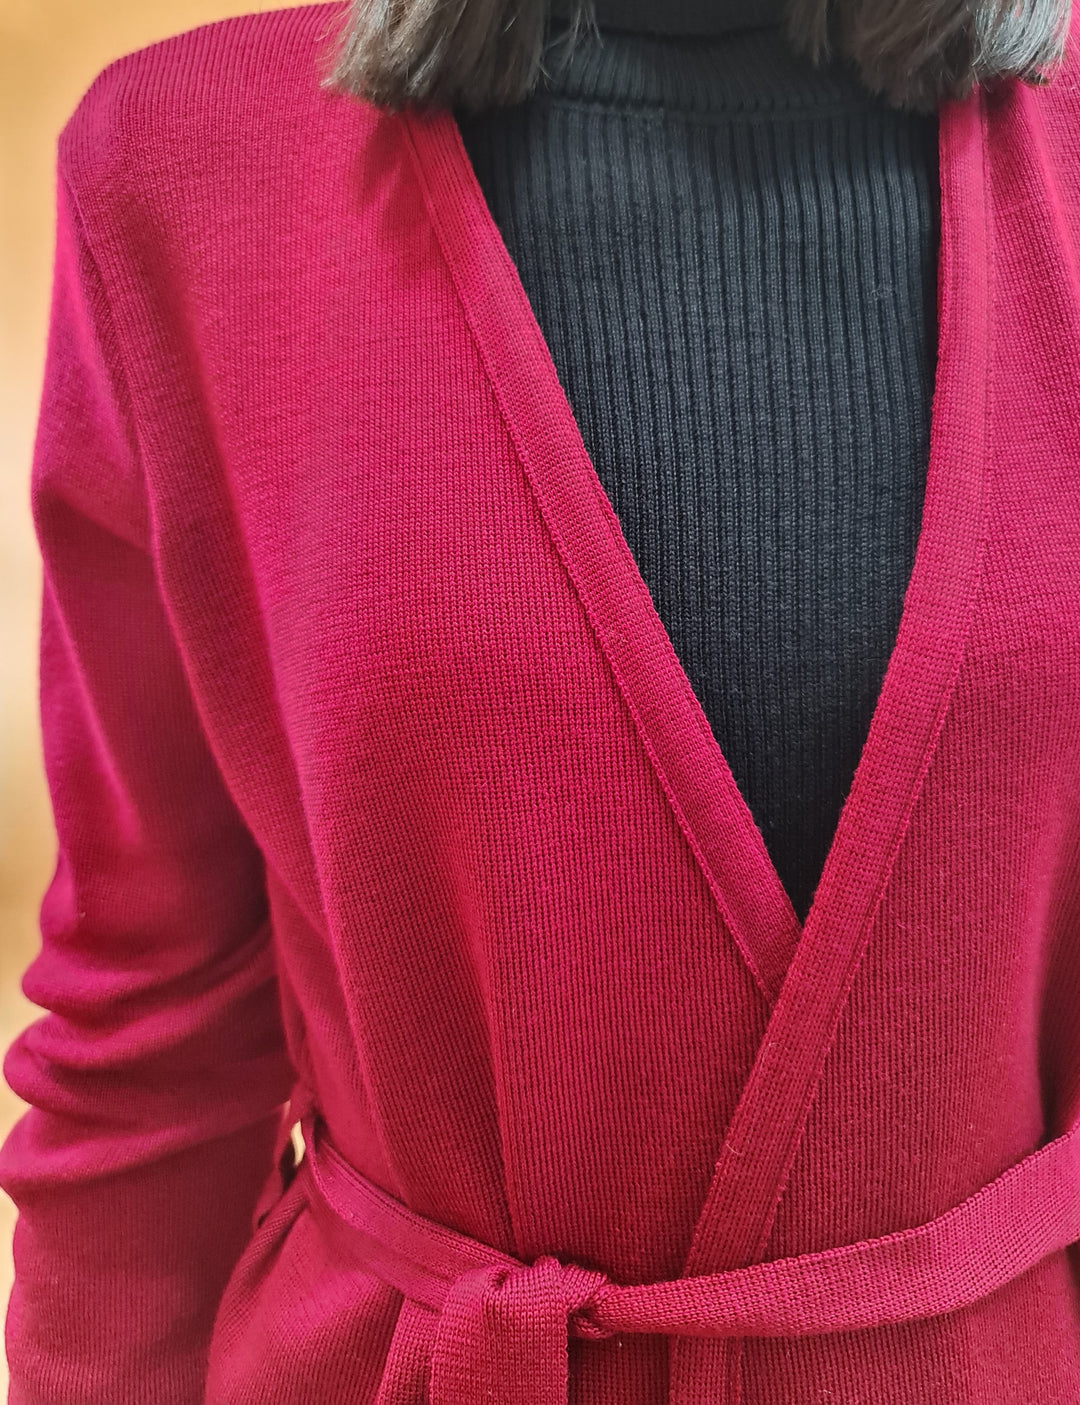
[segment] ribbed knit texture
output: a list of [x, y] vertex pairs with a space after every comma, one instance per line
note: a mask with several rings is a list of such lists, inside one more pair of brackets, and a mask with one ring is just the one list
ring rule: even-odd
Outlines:
[[[804, 704], [718, 703], [708, 680], [754, 651], [730, 636], [745, 624], [782, 681], [834, 652], [837, 707], [855, 717], [851, 634], [797, 647], [768, 602], [828, 636], [824, 606], [854, 581], [861, 541], [911, 543], [919, 359], [863, 375], [863, 396], [888, 395], [893, 413], [862, 414], [855, 368], [899, 354], [902, 298], [871, 320], [861, 239], [801, 185], [774, 186], [783, 122], [754, 120], [754, 163], [724, 123], [679, 125], [672, 172], [743, 162], [740, 204], [722, 182], [668, 226], [676, 261], [629, 262], [622, 278], [675, 360], [642, 374], [649, 334], [609, 342], [623, 365], [586, 379], [573, 323], [596, 329], [612, 312], [609, 278], [585, 277], [577, 309], [519, 276], [450, 113], [386, 113], [318, 87], [345, 0], [207, 24], [122, 58], [99, 73], [57, 139], [55, 283], [29, 494], [43, 565], [40, 717], [59, 848], [23, 990], [43, 1012], [5, 1051], [4, 1077], [29, 1107], [0, 1147], [0, 1186], [19, 1208], [6, 1343], [15, 1405], [802, 1405], [1076, 1405], [1080, 1391], [1080, 398], [1080, 68], [1074, 19], [1065, 73], [1039, 93], [1015, 84], [942, 107], [937, 372], [919, 540], [890, 662], [805, 923], [757, 826], [770, 793], [725, 760], [777, 747]], [[708, 227], [764, 302], [756, 338], [733, 275], [680, 298], [677, 272], [701, 267]], [[599, 185], [596, 238], [651, 228], [671, 183], [640, 209]], [[839, 500], [838, 463], [861, 493], [828, 559], [820, 523], [796, 530], [786, 515]], [[831, 237], [852, 255], [845, 320], [818, 294]], [[898, 224], [887, 279], [916, 295], [918, 227]], [[724, 589], [689, 611], [684, 581], [698, 559], [721, 561]], [[855, 611], [882, 664], [887, 606], [865, 594]], [[644, 179], [664, 166], [633, 120], [621, 129]], [[782, 227], [799, 233], [759, 267], [744, 251]], [[785, 552], [735, 540], [747, 524], [804, 556], [794, 578]], [[288, 1138], [302, 1114], [313, 1159], [291, 1175]], [[597, 269], [595, 245], [567, 226], [567, 260]], [[332, 1207], [314, 1173], [319, 1148], [338, 1157]], [[646, 493], [680, 499], [666, 507], [647, 550]], [[522, 267], [542, 271], [555, 242], [538, 236]], [[811, 319], [831, 332], [813, 368]], [[779, 361], [757, 353], [769, 336], [791, 346]]]
[[[935, 355], [938, 234], [937, 118], [899, 113], [868, 93], [839, 60], [820, 70], [794, 56], [777, 25], [734, 32], [773, 13], [753, 0], [730, 0], [708, 15], [699, 0], [605, 0], [599, 30], [567, 53], [565, 24], [554, 24], [545, 52], [544, 90], [513, 109], [456, 115], [479, 183], [529, 296], [592, 459], [650, 592], [798, 914], [804, 920], [857, 765], [895, 638], [918, 535], [927, 464]], [[632, 32], [661, 24], [696, 36]]]

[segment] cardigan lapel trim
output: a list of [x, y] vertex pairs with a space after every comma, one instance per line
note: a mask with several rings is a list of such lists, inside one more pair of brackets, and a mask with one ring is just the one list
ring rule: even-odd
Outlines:
[[661, 620], [588, 452], [528, 297], [472, 167], [452, 109], [403, 110], [402, 128], [432, 224], [502, 413], [531, 482], [545, 522], [610, 664], [665, 792], [716, 900], [724, 921], [771, 1009], [775, 1005], [800, 943], [816, 951], [832, 933], [854, 938], [868, 920], [888, 877], [948, 705], [972, 612], [983, 517], [983, 452], [987, 318], [980, 153], [971, 119], [941, 125], [942, 253], [939, 268], [939, 349], [931, 422], [929, 465], [919, 540], [895, 642], [857, 769], [805, 924], [800, 924], [761, 836]]
[[[680, 1277], [689, 1278], [757, 1263], [767, 1251], [776, 1216], [861, 958], [869, 944], [875, 913], [943, 722], [962, 661], [980, 583], [990, 515], [987, 499], [988, 412], [993, 262], [989, 184], [985, 169], [988, 141], [983, 91], [977, 86], [965, 100], [939, 103], [939, 166], [942, 188], [938, 307], [941, 341], [934, 406], [927, 502], [914, 572], [905, 598], [902, 625], [870, 736], [815, 903], [722, 1144]], [[739, 1405], [743, 1338], [675, 1338], [669, 1358], [671, 1405], [693, 1405], [701, 1378], [720, 1380], [724, 1405]]]

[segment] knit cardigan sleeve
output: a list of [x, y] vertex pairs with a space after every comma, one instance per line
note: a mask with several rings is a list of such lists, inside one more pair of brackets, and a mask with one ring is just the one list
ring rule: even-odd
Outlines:
[[2, 1066], [7, 1082], [28, 1106], [0, 1148], [0, 1185], [16, 1203], [15, 1282], [5, 1321], [12, 1405], [201, 1405], [212, 1322], [226, 1281], [250, 1234], [256, 1198], [270, 1171], [289, 1078], [270, 931], [263, 859], [216, 767], [157, 581], [147, 498], [124, 383], [126, 358], [79, 211], [78, 191], [59, 163], [56, 184], [56, 246], [43, 387], [30, 475], [32, 516], [42, 562], [39, 679], [43, 755], [57, 838], [55, 867], [39, 908], [40, 948], [22, 976], [22, 990], [45, 1013], [9, 1044]]

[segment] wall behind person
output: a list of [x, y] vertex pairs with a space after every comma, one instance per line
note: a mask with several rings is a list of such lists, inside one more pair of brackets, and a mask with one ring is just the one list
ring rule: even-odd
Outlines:
[[[0, 0], [0, 431], [0, 1041], [4, 1049], [21, 1029], [43, 1012], [20, 992], [20, 976], [38, 950], [38, 908], [56, 861], [56, 842], [42, 763], [37, 705], [37, 650], [41, 573], [29, 508], [29, 472], [42, 381], [54, 244], [55, 198], [55, 146], [57, 135], [95, 75], [115, 58], [163, 38], [227, 16], [281, 8], [251, 0], [161, 0], [149, 7], [144, 0]], [[5, 1311], [12, 1280], [11, 1240], [15, 1219], [15, 1205], [0, 1191], [0, 1301]], [[0, 1079], [0, 1137], [26, 1107]], [[0, 1360], [0, 1400], [7, 1397], [7, 1371]]]

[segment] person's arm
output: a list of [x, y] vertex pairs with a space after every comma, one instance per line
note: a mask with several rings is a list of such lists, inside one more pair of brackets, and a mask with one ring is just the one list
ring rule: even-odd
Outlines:
[[2, 1066], [7, 1083], [29, 1106], [0, 1147], [0, 1186], [16, 1203], [15, 1284], [5, 1319], [12, 1405], [203, 1405], [206, 1350], [222, 1288], [250, 1233], [257, 1194], [272, 1169], [273, 1144], [292, 1082], [280, 1013], [261, 852], [231, 799], [209, 748], [157, 584], [147, 503], [114, 324], [71, 186], [58, 165], [56, 247], [43, 389], [30, 476], [33, 521], [43, 565], [39, 689], [44, 761], [57, 837], [57, 862], [40, 907], [40, 950], [23, 974], [22, 990], [46, 1012], [9, 1045]]

